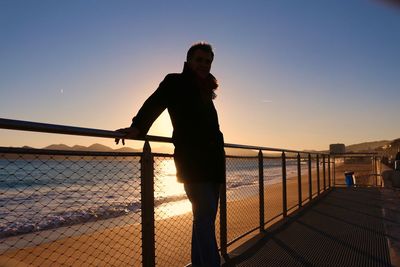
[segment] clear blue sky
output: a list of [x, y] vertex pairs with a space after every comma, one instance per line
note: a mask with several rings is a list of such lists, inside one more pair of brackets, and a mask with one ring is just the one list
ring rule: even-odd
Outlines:
[[[0, 117], [104, 129], [115, 129], [128, 126], [132, 117], [167, 73], [181, 71], [188, 47], [194, 42], [205, 40], [214, 45], [216, 55], [212, 70], [220, 84], [215, 103], [219, 112], [220, 125], [226, 142], [298, 149], [327, 149], [330, 143], [340, 142], [347, 144], [385, 139], [389, 140], [400, 137], [399, 111], [400, 63], [400, 9], [376, 0], [332, 1], [186, 1], [55, 1], [30, 1], [0, 0]], [[41, 147], [51, 143], [81, 144], [86, 145], [93, 143], [94, 139], [37, 134], [17, 134], [11, 131], [0, 130], [0, 146], [29, 145]], [[166, 112], [154, 125], [150, 133], [171, 136], [171, 126]], [[111, 147], [112, 140], [95, 140]]]

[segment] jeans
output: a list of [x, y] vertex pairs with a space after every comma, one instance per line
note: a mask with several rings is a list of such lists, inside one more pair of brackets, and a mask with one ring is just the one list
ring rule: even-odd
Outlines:
[[209, 183], [202, 183], [184, 184], [184, 188], [189, 199], [192, 204], [193, 216], [192, 243], [191, 257], [192, 259], [192, 266], [201, 266], [214, 267], [220, 266], [220, 259], [215, 234], [215, 222], [218, 206], [220, 184], [208, 182]]

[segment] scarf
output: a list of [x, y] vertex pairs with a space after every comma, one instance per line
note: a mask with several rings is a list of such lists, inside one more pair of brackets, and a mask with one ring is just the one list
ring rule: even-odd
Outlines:
[[215, 91], [218, 87], [218, 83], [217, 80], [211, 73], [205, 78], [199, 77], [195, 72], [191, 70], [187, 63], [185, 61], [183, 72], [183, 74], [190, 76], [191, 79], [193, 79], [196, 85], [200, 90], [203, 100], [207, 101], [215, 99], [217, 95], [216, 96]]

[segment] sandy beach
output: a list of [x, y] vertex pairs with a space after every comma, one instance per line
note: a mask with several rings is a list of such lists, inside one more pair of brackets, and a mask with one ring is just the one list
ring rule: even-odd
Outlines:
[[[60, 228], [33, 233], [22, 236], [12, 237], [2, 240], [2, 248], [0, 256], [0, 266], [141, 266], [141, 225], [133, 222], [134, 218], [127, 216], [112, 219]], [[161, 266], [183, 266], [190, 262], [191, 227], [192, 221], [191, 212], [163, 219], [159, 219], [155, 221], [156, 235], [156, 265]], [[227, 216], [228, 242], [259, 225], [259, 199], [257, 195], [238, 200], [232, 200], [227, 196]], [[282, 214], [282, 183], [276, 184], [265, 184], [264, 188], [265, 214], [265, 222]], [[287, 178], [287, 205], [289, 209], [298, 204], [298, 187], [297, 176]], [[302, 168], [302, 190], [303, 200], [308, 198], [308, 172], [307, 168]], [[316, 174], [314, 170], [312, 177], [314, 195], [316, 191]], [[322, 191], [323, 182], [322, 165], [320, 171], [320, 187]], [[238, 242], [228, 248], [229, 251], [242, 242]], [[217, 237], [219, 240], [219, 218], [217, 224]], [[25, 244], [20, 240], [26, 240]]]

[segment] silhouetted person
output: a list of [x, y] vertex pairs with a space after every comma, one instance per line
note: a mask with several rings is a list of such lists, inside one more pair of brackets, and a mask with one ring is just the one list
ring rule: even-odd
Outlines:
[[[132, 138], [145, 137], [154, 120], [167, 108], [174, 128], [172, 139], [175, 147], [174, 158], [177, 171], [178, 181], [184, 183], [184, 188], [188, 197], [192, 204], [193, 215], [192, 248], [191, 256], [193, 266], [220, 266], [220, 260], [215, 235], [215, 221], [218, 208], [219, 192], [221, 183], [225, 182], [225, 175], [224, 146], [223, 135], [219, 128], [217, 113], [212, 100], [216, 97], [215, 91], [218, 86], [217, 81], [210, 71], [214, 55], [211, 45], [204, 43], [196, 43], [187, 51], [187, 60], [184, 65], [183, 72], [179, 74], [168, 74], [160, 84], [158, 88], [146, 101], [133, 119], [130, 127], [117, 130], [126, 134], [125, 138]], [[117, 144], [120, 139], [116, 139]]]

